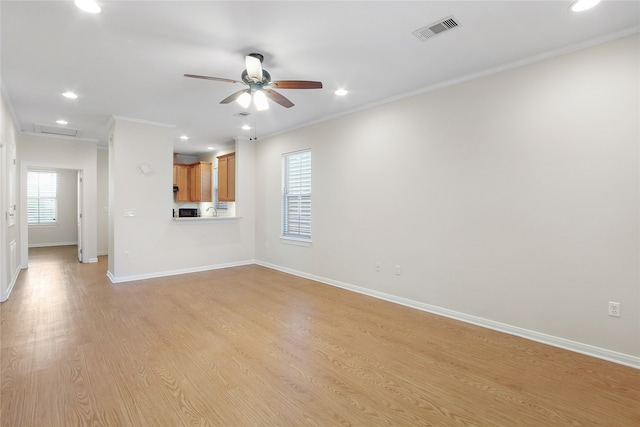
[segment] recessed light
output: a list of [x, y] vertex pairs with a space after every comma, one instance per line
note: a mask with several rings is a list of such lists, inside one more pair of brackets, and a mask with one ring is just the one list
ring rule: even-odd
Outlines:
[[63, 96], [69, 99], [77, 99], [78, 97], [78, 95], [72, 92], [68, 91], [62, 94]]
[[213, 150], [215, 148], [210, 146], [206, 148], [209, 150]]
[[184, 135], [183, 135], [178, 138], [184, 141], [188, 140], [189, 138], [188, 136]]
[[570, 10], [574, 12], [580, 12], [585, 11], [594, 7], [601, 1], [599, 0], [577, 0], [570, 5]]
[[63, 120], [57, 120], [56, 123], [62, 125], [67, 125], [68, 123], [67, 121]]
[[337, 89], [334, 93], [338, 96], [344, 96], [348, 94], [348, 91], [344, 89], [340, 88], [341, 89]]
[[245, 130], [250, 130], [251, 128], [250, 126], [245, 124], [245, 125], [242, 126], [242, 129]]
[[101, 12], [101, 9], [99, 5], [93, 0], [75, 0], [75, 5], [82, 10], [89, 13], [96, 14]]

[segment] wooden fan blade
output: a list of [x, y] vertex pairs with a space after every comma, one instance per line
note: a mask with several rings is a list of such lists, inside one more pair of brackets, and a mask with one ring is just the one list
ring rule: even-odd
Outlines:
[[263, 79], [263, 72], [260, 59], [254, 56], [248, 55], [245, 57], [246, 70], [249, 78], [256, 82], [261, 82]]
[[289, 108], [295, 105], [288, 99], [279, 93], [271, 89], [272, 90], [266, 90], [264, 91], [268, 98], [281, 105], [286, 108]]
[[274, 81], [270, 84], [280, 89], [318, 89], [323, 87], [321, 82], [313, 81], [291, 80], [281, 80], [277, 81]]
[[219, 81], [223, 82], [236, 83], [244, 84], [243, 82], [235, 80], [223, 78], [205, 76], [189, 74], [184, 74], [185, 77], [194, 78], [204, 79], [209, 80]]
[[244, 93], [250, 92], [249, 91], [249, 89], [243, 89], [245, 90], [241, 90], [231, 95], [224, 99], [219, 103], [223, 104], [227, 104], [231, 102], [236, 100], [238, 98]]

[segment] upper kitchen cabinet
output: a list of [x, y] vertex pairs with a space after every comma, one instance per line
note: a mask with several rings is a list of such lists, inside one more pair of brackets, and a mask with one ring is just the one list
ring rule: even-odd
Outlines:
[[174, 164], [173, 170], [174, 178], [174, 186], [178, 186], [178, 191], [174, 193], [175, 195], [175, 201], [179, 203], [182, 202], [190, 202], [190, 191], [189, 187], [190, 171], [190, 165], [182, 164]]
[[212, 162], [198, 162], [193, 164], [174, 164], [174, 186], [178, 186], [178, 190], [175, 194], [175, 202], [179, 203], [192, 202], [212, 202]]
[[212, 162], [198, 162], [190, 165], [190, 198], [192, 202], [212, 202]]
[[231, 202], [235, 201], [235, 153], [236, 152], [217, 157], [218, 161], [218, 201], [225, 202]]

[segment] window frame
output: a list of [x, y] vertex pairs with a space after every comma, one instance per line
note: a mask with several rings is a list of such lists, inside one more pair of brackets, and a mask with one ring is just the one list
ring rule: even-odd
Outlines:
[[[58, 219], [58, 197], [59, 173], [55, 170], [27, 170], [27, 225], [30, 227], [45, 227], [56, 226], [59, 224]], [[37, 186], [38, 195], [34, 196], [30, 194], [30, 180], [33, 174], [37, 174], [40, 180], [40, 176], [46, 174], [55, 176], [53, 196], [49, 195], [41, 196], [42, 190], [40, 182], [38, 182], [38, 188]], [[53, 201], [53, 218], [49, 220], [42, 213], [41, 204], [41, 200]], [[38, 213], [37, 214], [37, 221], [32, 221], [33, 216], [29, 215], [30, 203], [33, 199], [37, 200]]]
[[[306, 245], [311, 243], [312, 235], [312, 159], [311, 148], [282, 154], [281, 173], [281, 223], [280, 238], [282, 242], [287, 243], [301, 245]], [[297, 157], [302, 162], [298, 165], [297, 178], [291, 176], [291, 161]], [[296, 200], [298, 201], [297, 210], [291, 210], [292, 202]], [[292, 179], [299, 180], [295, 184], [296, 190], [291, 189]], [[298, 220], [291, 220], [292, 216], [297, 216]], [[295, 230], [291, 230], [291, 225], [296, 225]]]

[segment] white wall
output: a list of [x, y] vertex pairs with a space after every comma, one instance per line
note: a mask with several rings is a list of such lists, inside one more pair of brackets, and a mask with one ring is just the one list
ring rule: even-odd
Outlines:
[[[174, 221], [172, 217], [173, 199], [173, 150], [172, 129], [166, 126], [125, 118], [115, 118], [112, 128], [113, 141], [109, 151], [109, 163], [110, 237], [108, 274], [112, 281], [119, 282], [209, 269], [253, 262], [254, 250], [254, 221], [253, 206], [254, 160], [252, 144], [238, 143], [236, 149], [239, 174], [242, 169], [245, 173], [238, 183], [238, 199], [242, 198], [243, 209], [236, 210], [241, 219], [210, 222]], [[145, 176], [139, 172], [138, 167], [143, 162], [151, 166], [152, 173]], [[135, 209], [135, 217], [124, 217], [124, 209]]]
[[[49, 170], [57, 172], [58, 176], [57, 211], [56, 225], [34, 226], [28, 226], [28, 243], [29, 247], [40, 247], [66, 245], [73, 245], [77, 244], [77, 204], [78, 200], [77, 195], [77, 170], [46, 168]], [[35, 168], [40, 171], [43, 168]]]
[[[639, 44], [638, 35], [357, 113], [259, 141], [256, 154], [256, 258], [262, 263], [384, 297], [529, 334], [565, 345], [574, 343], [584, 351], [623, 357], [640, 366], [639, 187]], [[310, 248], [288, 245], [279, 241], [281, 154], [306, 148], [312, 148], [313, 204], [313, 242]], [[622, 303], [621, 318], [607, 316], [608, 300]], [[374, 271], [376, 260], [384, 264], [381, 272]], [[394, 275], [395, 265], [401, 265], [402, 275]]]
[[20, 228], [21, 224], [20, 209], [17, 202], [18, 182], [18, 174], [17, 163], [12, 165], [17, 153], [17, 132], [13, 118], [3, 92], [0, 101], [0, 239], [0, 303], [8, 298], [18, 276], [20, 267], [19, 254], [22, 249], [22, 243], [20, 239]]
[[22, 208], [21, 241], [25, 242], [20, 255], [22, 267], [26, 268], [28, 264], [28, 252], [27, 248], [28, 234], [28, 228], [26, 222], [26, 187], [27, 173], [28, 169], [47, 168], [81, 170], [83, 174], [83, 189], [82, 193], [83, 219], [82, 245], [83, 251], [83, 262], [97, 262], [97, 217], [96, 213], [97, 201], [96, 197], [97, 179], [97, 142], [24, 134], [18, 136], [18, 159], [20, 166], [20, 182], [25, 184], [20, 184], [20, 204]]

